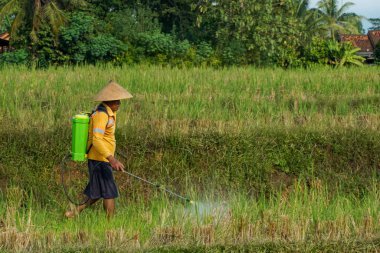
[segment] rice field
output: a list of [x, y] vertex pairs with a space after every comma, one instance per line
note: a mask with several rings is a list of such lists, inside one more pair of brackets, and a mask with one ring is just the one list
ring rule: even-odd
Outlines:
[[290, 244], [287, 252], [292, 252], [297, 244], [299, 248], [304, 243], [308, 243], [310, 247], [321, 244], [341, 242], [341, 247], [354, 242], [366, 242], [365, 247], [374, 251], [379, 249], [378, 237], [380, 232], [379, 197], [379, 185], [373, 185], [373, 191], [361, 199], [342, 193], [331, 197], [327, 189], [318, 182], [310, 188], [298, 181], [292, 189], [268, 196], [261, 196], [255, 199], [242, 195], [231, 196], [226, 200], [206, 199], [185, 205], [161, 196], [154, 196], [148, 204], [141, 201], [121, 205], [117, 214], [111, 221], [107, 220], [99, 205], [85, 211], [74, 220], [66, 220], [62, 215], [67, 205], [57, 202], [55, 208], [46, 209], [33, 203], [33, 197], [18, 188], [9, 188], [6, 202], [2, 202], [0, 213], [3, 217], [0, 238], [2, 249], [21, 251], [39, 251], [49, 250], [55, 252], [109, 250], [114, 252], [135, 251], [149, 251], [172, 247], [173, 251], [185, 248], [219, 245], [231, 245]]
[[[380, 67], [336, 69], [291, 70], [243, 68], [213, 69], [202, 68], [182, 69], [153, 66], [116, 67], [106, 66], [85, 66], [38, 70], [19, 68], [2, 69], [0, 79], [0, 251], [11, 252], [86, 252], [90, 251], [107, 252], [244, 252], [380, 252], [380, 247], [380, 136], [379, 132], [380, 92]], [[71, 206], [63, 194], [59, 179], [59, 162], [70, 149], [70, 120], [73, 115], [82, 111], [90, 111], [96, 104], [90, 99], [111, 79], [115, 80], [131, 92], [134, 98], [123, 103], [118, 116], [117, 130], [118, 151], [128, 158], [123, 160], [128, 171], [166, 187], [195, 200], [195, 205], [186, 204], [125, 175], [115, 173], [120, 192], [116, 216], [108, 222], [100, 203], [85, 211], [77, 218], [68, 221], [62, 214]]]
[[88, 111], [95, 105], [91, 100], [94, 94], [111, 79], [117, 80], [134, 95], [133, 99], [125, 103], [119, 123], [120, 127], [143, 125], [151, 125], [161, 131], [172, 130], [187, 132], [192, 131], [194, 127], [198, 130], [210, 129], [220, 131], [240, 131], [247, 128], [274, 127], [288, 128], [301, 126], [313, 129], [320, 129], [333, 127], [344, 128], [358, 127], [378, 130], [378, 121], [380, 80], [378, 66], [359, 69], [339, 69], [295, 70], [239, 68], [214, 70], [210, 69], [173, 69], [143, 66], [118, 68], [108, 67], [88, 67], [77, 68], [62, 68], [45, 70], [11, 69], [2, 70], [1, 83], [1, 115], [3, 120], [11, 118], [16, 120], [12, 127], [24, 128], [36, 126], [44, 119], [43, 129], [48, 130], [69, 121], [72, 115], [80, 111]]

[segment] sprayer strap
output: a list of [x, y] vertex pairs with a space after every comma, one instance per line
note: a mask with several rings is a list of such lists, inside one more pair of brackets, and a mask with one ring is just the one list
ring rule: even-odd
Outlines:
[[92, 143], [91, 143], [86, 153], [87, 156], [92, 147], [93, 146]]
[[[96, 111], [97, 113], [97, 111], [106, 113], [109, 118], [109, 115], [106, 108], [103, 104], [99, 104], [96, 109], [97, 110], [95, 110], [91, 113], [91, 117]], [[90, 151], [93, 145], [92, 142], [87, 150], [86, 155], [87, 153], [87, 156]], [[105, 128], [107, 127], [107, 123], [109, 122], [106, 122], [106, 124]]]

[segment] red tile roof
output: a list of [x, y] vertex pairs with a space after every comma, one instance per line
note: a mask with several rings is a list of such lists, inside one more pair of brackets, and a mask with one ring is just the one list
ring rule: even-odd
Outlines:
[[341, 42], [345, 42], [349, 41], [350, 42], [356, 47], [360, 48], [360, 52], [373, 52], [374, 48], [370, 40], [368, 35], [341, 35], [340, 38]]
[[7, 32], [3, 33], [0, 34], [0, 39], [3, 40], [9, 41], [10, 39], [10, 34]]

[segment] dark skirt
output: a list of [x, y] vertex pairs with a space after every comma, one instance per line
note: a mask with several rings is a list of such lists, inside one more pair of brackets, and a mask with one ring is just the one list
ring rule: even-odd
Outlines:
[[89, 182], [84, 191], [84, 194], [88, 196], [91, 199], [97, 199], [101, 198], [108, 199], [112, 199], [118, 197], [118, 192], [116, 184], [113, 175], [112, 168], [109, 163], [100, 161], [92, 160], [88, 159], [89, 177]]

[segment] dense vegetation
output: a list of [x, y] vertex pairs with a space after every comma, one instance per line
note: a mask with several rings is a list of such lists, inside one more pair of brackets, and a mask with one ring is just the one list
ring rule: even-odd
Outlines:
[[[316, 8], [310, 8], [308, 0], [215, 0], [164, 0], [0, 0], [0, 29], [11, 33], [11, 51], [0, 55], [0, 191], [0, 251], [32, 251], [71, 252], [105, 251], [114, 252], [136, 251], [153, 252], [242, 252], [251, 251], [312, 252], [359, 251], [378, 252], [380, 236], [380, 142], [379, 125], [380, 79], [378, 66], [358, 69], [342, 67], [346, 65], [362, 65], [363, 58], [354, 55], [358, 49], [337, 41], [341, 33], [362, 33], [361, 16], [349, 12], [352, 2], [338, 4], [337, 0], [320, 0]], [[115, 79], [135, 96], [121, 105], [117, 125], [118, 155], [128, 171], [195, 200], [195, 205], [187, 204], [121, 173], [114, 173], [120, 192], [116, 217], [107, 221], [99, 205], [89, 208], [74, 220], [66, 220], [62, 213], [70, 207], [60, 184], [60, 161], [70, 150], [72, 116], [78, 112], [89, 111], [96, 105], [90, 98], [110, 79]], [[370, 19], [374, 29], [378, 29], [379, 19]], [[375, 56], [380, 60], [380, 43], [375, 50]]]
[[[217, 1], [201, 0], [196, 3], [192, 0], [178, 0], [174, 1], [160, 0], [149, 1], [141, 0], [126, 1], [114, 0], [105, 2], [96, 0], [57, 0], [43, 1], [15, 0], [9, 1], [1, 0], [0, 5], [0, 20], [4, 20], [2, 30], [11, 32], [11, 43], [15, 50], [0, 56], [0, 64], [23, 64], [44, 67], [52, 65], [87, 64], [110, 62], [116, 65], [144, 63], [177, 66], [219, 66], [242, 65], [271, 66], [275, 65], [285, 68], [329, 64], [334, 66], [355, 64], [360, 65], [363, 59], [355, 56], [355, 50], [351, 44], [341, 45], [337, 42], [340, 34], [361, 33], [363, 29], [361, 23], [362, 17], [350, 12], [351, 2], [340, 4], [335, 0], [321, 0], [316, 8], [309, 8], [309, 0], [278, 0], [268, 1], [244, 0], [237, 1], [223, 0]], [[378, 19], [371, 19], [375, 28]]]
[[[0, 205], [0, 246], [9, 250], [36, 250], [69, 251], [107, 248], [122, 251], [126, 247], [148, 250], [172, 250], [180, 248], [202, 251], [204, 245], [215, 251], [244, 248], [299, 251], [364, 249], [369, 251], [378, 247], [379, 228], [379, 166], [380, 162], [379, 107], [380, 76], [378, 67], [358, 69], [341, 69], [295, 70], [240, 68], [220, 69], [194, 68], [186, 69], [140, 66], [130, 67], [99, 67], [61, 68], [31, 71], [26, 68], [8, 68], [2, 72], [0, 86], [2, 92], [0, 96], [0, 186], [2, 191]], [[118, 213], [113, 221], [108, 224], [99, 207], [85, 211], [79, 219], [66, 221], [61, 213], [68, 208], [59, 180], [59, 162], [70, 149], [70, 119], [75, 113], [92, 109], [91, 98], [110, 77], [123, 84], [135, 97], [124, 103], [118, 116], [118, 150], [129, 158], [123, 160], [129, 171], [196, 200], [199, 205], [198, 211], [123, 174], [115, 173], [120, 190]]]

